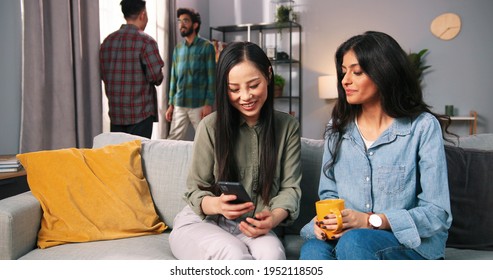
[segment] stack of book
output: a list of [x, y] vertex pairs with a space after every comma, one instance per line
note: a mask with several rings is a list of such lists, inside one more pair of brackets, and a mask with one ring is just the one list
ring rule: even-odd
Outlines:
[[16, 157], [15, 155], [0, 155], [0, 173], [7, 172], [16, 172], [22, 170], [22, 166], [19, 161]]

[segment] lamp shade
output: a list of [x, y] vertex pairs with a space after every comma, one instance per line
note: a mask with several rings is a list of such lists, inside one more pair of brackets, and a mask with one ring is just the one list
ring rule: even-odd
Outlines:
[[337, 81], [337, 76], [335, 75], [329, 75], [325, 76], [321, 76], [318, 78], [319, 98], [322, 99], [334, 99], [338, 98]]

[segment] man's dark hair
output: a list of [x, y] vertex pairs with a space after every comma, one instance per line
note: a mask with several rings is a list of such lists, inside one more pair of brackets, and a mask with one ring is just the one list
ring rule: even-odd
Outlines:
[[143, 0], [121, 0], [120, 4], [122, 8], [122, 12], [124, 16], [125, 19], [136, 19], [140, 12], [146, 8], [146, 2]]
[[196, 29], [195, 28], [196, 34], [198, 34], [200, 29], [201, 23], [201, 17], [199, 13], [193, 9], [191, 8], [180, 8], [178, 9], [177, 10], [177, 17], [178, 19], [181, 15], [186, 14], [191, 18], [193, 24], [194, 23], [198, 23], [198, 27]]

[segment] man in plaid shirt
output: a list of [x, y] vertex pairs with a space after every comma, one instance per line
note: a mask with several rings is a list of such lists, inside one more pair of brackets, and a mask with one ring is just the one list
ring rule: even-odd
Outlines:
[[189, 125], [191, 122], [195, 129], [202, 118], [211, 113], [214, 100], [215, 66], [215, 49], [211, 42], [200, 37], [198, 33], [200, 29], [201, 21], [200, 14], [193, 9], [185, 8], [179, 8], [177, 11], [178, 25], [181, 36], [186, 39], [176, 45], [173, 54], [173, 59], [171, 69], [168, 105], [169, 105], [166, 115], [166, 119], [171, 123], [168, 139], [184, 139]]
[[162, 70], [164, 63], [159, 53], [157, 42], [151, 37], [143, 32], [147, 24], [148, 20], [145, 0], [124, 0], [120, 3], [127, 24], [123, 24], [120, 29], [109, 35], [103, 42], [100, 49], [100, 63], [101, 77], [105, 85], [105, 89], [109, 102], [109, 113], [112, 132], [123, 132], [151, 138], [153, 123], [158, 120], [157, 105], [157, 95], [155, 86], [160, 85], [163, 79]]

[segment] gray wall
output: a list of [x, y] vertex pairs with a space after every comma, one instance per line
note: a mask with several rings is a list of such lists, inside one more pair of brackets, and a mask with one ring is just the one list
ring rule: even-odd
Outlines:
[[[444, 113], [445, 104], [453, 104], [456, 108], [456, 114], [467, 115], [470, 110], [476, 110], [479, 116], [478, 133], [493, 133], [493, 112], [490, 108], [493, 104], [493, 77], [491, 67], [493, 60], [493, 33], [491, 29], [493, 25], [493, 0], [436, 0], [432, 1], [424, 0], [405, 1], [385, 0], [362, 1], [358, 0], [335, 1], [331, 0], [296, 0], [295, 9], [299, 14], [299, 22], [303, 26], [302, 45], [303, 75], [303, 97], [302, 136], [313, 138], [320, 138], [325, 124], [330, 116], [333, 101], [321, 101], [317, 95], [317, 79], [319, 75], [335, 74], [334, 53], [339, 44], [350, 37], [368, 30], [384, 31], [394, 37], [406, 51], [418, 51], [426, 47], [430, 50], [425, 62], [432, 68], [424, 77], [424, 89], [425, 101], [438, 113]], [[272, 21], [275, 5], [266, 0], [233, 1], [227, 0], [210, 0], [210, 25], [214, 26]], [[434, 17], [445, 12], [455, 12], [462, 17], [462, 32], [452, 41], [442, 41], [433, 36], [429, 30], [429, 26]], [[451, 130], [460, 134], [468, 134], [467, 123], [454, 123]]]
[[0, 129], [0, 154], [14, 154], [18, 152], [19, 148], [20, 118], [21, 90], [21, 22], [20, 11], [21, 9], [19, 0], [5, 0], [0, 2], [0, 33]]
[[[399, 41], [405, 50], [416, 51], [427, 47], [430, 51], [425, 61], [432, 66], [431, 71], [424, 77], [424, 89], [425, 99], [436, 112], [443, 113], [445, 104], [452, 104], [457, 108], [455, 112], [463, 116], [473, 109], [479, 113], [478, 133], [493, 133], [493, 112], [490, 108], [493, 104], [493, 77], [491, 67], [493, 60], [493, 31], [493, 18], [490, 14], [493, 9], [493, 1], [487, 0], [417, 0], [411, 1], [397, 0], [375, 0], [371, 1], [349, 0], [344, 1], [324, 0], [297, 0], [295, 9], [299, 14], [299, 22], [303, 26], [302, 45], [303, 75], [303, 112], [302, 137], [320, 138], [325, 124], [330, 116], [333, 101], [320, 101], [317, 95], [317, 76], [335, 73], [333, 56], [338, 45], [351, 36], [358, 34], [370, 29], [386, 32]], [[21, 21], [19, 0], [0, 0], [0, 21], [2, 28], [0, 32], [0, 86], [0, 154], [18, 152], [20, 117], [21, 83]], [[201, 12], [203, 19], [201, 35], [207, 38], [209, 26], [215, 26], [245, 23], [256, 23], [273, 21], [275, 5], [268, 0], [177, 0], [177, 7], [186, 6], [195, 8]], [[429, 25], [434, 17], [444, 12], [455, 12], [461, 16], [463, 28], [460, 34], [452, 41], [440, 41], [429, 32]], [[461, 134], [467, 134], [467, 125], [454, 124], [452, 130]]]

